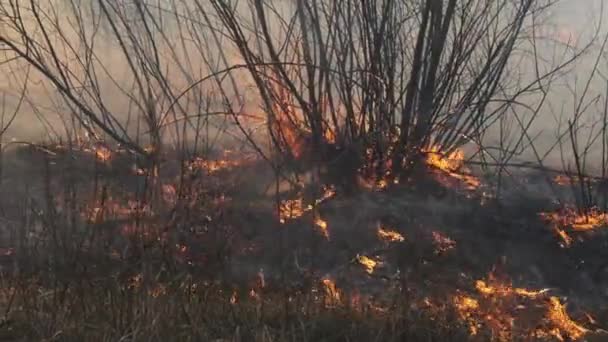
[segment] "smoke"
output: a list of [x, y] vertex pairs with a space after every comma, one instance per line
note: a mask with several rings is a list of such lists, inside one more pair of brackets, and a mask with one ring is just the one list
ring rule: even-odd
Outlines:
[[[226, 37], [225, 30], [207, 1], [146, 1], [148, 19], [143, 21], [134, 2], [116, 1], [106, 2], [108, 13], [104, 13], [98, 2], [79, 0], [52, 0], [40, 5], [41, 22], [37, 22], [29, 5], [23, 4], [23, 30], [42, 44], [43, 64], [61, 78], [61, 70], [69, 70], [69, 82], [80, 100], [85, 103], [103, 120], [114, 120], [129, 135], [146, 138], [145, 98], [153, 97], [156, 114], [163, 117], [164, 138], [169, 142], [194, 139], [195, 131], [206, 125], [209, 140], [224, 136], [242, 140], [241, 128], [252, 131], [264, 123], [264, 115], [259, 121], [248, 116], [262, 113], [261, 104], [249, 73], [244, 69], [237, 69], [228, 74], [201, 80], [228, 67], [244, 63], [236, 47]], [[517, 159], [528, 160], [537, 158], [529, 145], [533, 141], [539, 155], [547, 154], [549, 164], [561, 164], [562, 154], [570, 153], [553, 147], [557, 138], [567, 126], [568, 119], [572, 119], [598, 54], [599, 37], [594, 47], [549, 83], [542, 84], [550, 92], [535, 119], [530, 108], [515, 106], [506, 112], [504, 120], [491, 127], [484, 139], [484, 145], [500, 147], [503, 139], [515, 150]], [[5, 96], [5, 112], [10, 113], [16, 109], [21, 90], [27, 82], [26, 96], [13, 123], [2, 140], [42, 140], [84, 134], [81, 123], [74, 123], [74, 115], [85, 117], [73, 105], [66, 101], [49, 81], [22, 59], [0, 64], [0, 90]], [[586, 1], [584, 6], [578, 0], [561, 1], [548, 11], [537, 25], [535, 35], [544, 38], [537, 43], [541, 73], [573, 54], [590, 41], [601, 22], [602, 0]], [[602, 60], [598, 71], [585, 95], [585, 111], [578, 120], [581, 137], [596, 133], [606, 90], [605, 81], [606, 61]], [[509, 70], [511, 81], [523, 84], [534, 78], [536, 65], [530, 60], [531, 46], [530, 42], [521, 45]], [[26, 46], [9, 17], [11, 10], [8, 4], [0, 4], [0, 34]], [[287, 18], [294, 9], [291, 1], [279, 1], [271, 30], [280, 42], [286, 33], [276, 18]], [[253, 37], [258, 28], [251, 14], [253, 10], [246, 1], [241, 1], [235, 9], [247, 30], [246, 37]], [[137, 87], [138, 78], [154, 76], [158, 72], [163, 74], [163, 82], [152, 80], [144, 93]], [[524, 98], [524, 104], [533, 108], [541, 98], [538, 92]], [[65, 65], [56, 68], [51, 57], [50, 46]], [[226, 111], [243, 114], [238, 127]], [[152, 61], [149, 66], [131, 65], [137, 62], [136, 54], [140, 54], [140, 59]], [[41, 25], [47, 29], [51, 44], [46, 44]], [[522, 128], [529, 124], [528, 137], [521, 138]], [[12, 59], [11, 53], [5, 52], [1, 59]], [[159, 70], [148, 70], [154, 64]]]

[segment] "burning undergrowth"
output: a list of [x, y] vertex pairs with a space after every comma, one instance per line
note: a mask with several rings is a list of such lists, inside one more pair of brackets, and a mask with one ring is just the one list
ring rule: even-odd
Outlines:
[[[184, 306], [189, 318], [197, 312], [208, 320], [231, 317], [231, 329], [204, 332], [215, 338], [236, 335], [235, 328], [276, 336], [287, 316], [296, 316], [321, 330], [323, 325], [341, 318], [359, 324], [375, 334], [424, 338], [422, 324], [428, 324], [440, 336], [447, 334], [473, 340], [510, 340], [514, 339], [575, 340], [601, 333], [606, 301], [601, 289], [608, 283], [601, 265], [582, 269], [578, 263], [598, 265], [595, 256], [557, 247], [537, 213], [517, 212], [489, 204], [482, 182], [465, 166], [463, 153], [457, 151], [444, 156], [434, 147], [425, 152], [430, 178], [401, 180], [370, 189], [363, 187], [347, 195], [332, 183], [301, 182], [292, 190], [272, 193], [276, 185], [263, 161], [234, 151], [224, 151], [208, 158], [168, 158], [156, 176], [146, 163], [123, 151], [104, 146], [74, 149], [47, 147], [45, 151], [29, 152], [19, 158], [33, 164], [43, 158], [47, 167], [31, 185], [40, 184], [39, 202], [52, 198], [53, 207], [38, 206], [30, 238], [40, 238], [34, 253], [27, 243], [6, 239], [12, 252], [3, 259], [17, 260], [21, 254], [53, 270], [60, 260], [42, 260], [56, 248], [56, 226], [50, 222], [62, 222], [75, 237], [62, 247], [71, 268], [64, 267], [63, 272], [73, 272], [72, 279], [97, 279], [85, 286], [98, 288], [92, 283], [105, 283], [106, 296], [143, 296], [156, 305], [180, 298], [189, 301], [202, 300], [218, 310], [206, 309], [205, 316], [189, 303]], [[584, 222], [569, 212], [543, 215], [553, 229], [584, 231], [595, 229], [604, 216], [599, 212]], [[38, 277], [36, 291], [46, 291], [53, 285], [53, 276]], [[66, 173], [74, 161], [78, 167], [74, 174]], [[79, 290], [80, 285], [69, 285], [66, 293]], [[69, 185], [77, 178], [78, 188]], [[360, 338], [366, 335], [349, 331]]]

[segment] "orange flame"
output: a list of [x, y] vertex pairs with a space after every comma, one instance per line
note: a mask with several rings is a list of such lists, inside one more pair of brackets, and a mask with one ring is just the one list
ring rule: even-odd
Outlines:
[[566, 208], [553, 212], [544, 212], [539, 214], [539, 216], [552, 225], [552, 229], [561, 240], [563, 247], [568, 247], [572, 244], [573, 239], [567, 231], [580, 232], [592, 231], [608, 225], [608, 214], [596, 208], [593, 208], [584, 213], [580, 213], [580, 212], [571, 208]]
[[107, 162], [111, 159], [112, 155], [112, 152], [107, 147], [103, 146], [99, 146], [95, 148], [95, 155], [98, 160], [102, 162]]
[[564, 304], [562, 304], [558, 298], [553, 296], [549, 298], [549, 306], [547, 315], [547, 319], [556, 326], [556, 329], [551, 329], [550, 334], [562, 341], [565, 340], [563, 336], [564, 332], [571, 340], [579, 340], [590, 331], [571, 319], [566, 310]]
[[395, 231], [378, 227], [377, 232], [379, 238], [384, 241], [389, 242], [402, 242], [405, 240], [403, 236], [399, 233]]
[[[304, 206], [304, 202], [302, 198], [298, 198], [296, 199], [284, 200], [280, 202], [279, 207], [279, 219], [280, 223], [284, 224], [289, 220], [299, 218], [303, 216], [304, 214], [313, 210], [314, 206], [311, 204]], [[314, 201], [314, 205], [319, 205], [330, 199], [336, 195], [335, 187], [331, 186], [323, 187], [323, 192], [322, 196]]]
[[318, 228], [320, 232], [325, 238], [325, 239], [329, 240], [329, 238], [328, 225], [326, 221], [321, 218], [322, 217], [317, 216], [315, 219], [314, 223], [317, 228]]
[[[546, 297], [548, 289], [536, 290], [515, 287], [508, 283], [499, 282], [491, 273], [487, 280], [478, 280], [475, 284], [478, 296], [469, 296], [459, 293], [452, 298], [452, 303], [461, 320], [467, 324], [471, 335], [477, 335], [480, 327], [488, 327], [499, 340], [513, 340], [515, 329], [526, 332], [530, 337], [541, 338], [555, 337], [559, 340], [580, 340], [588, 331], [587, 329], [571, 319], [564, 306], [557, 297]], [[523, 320], [522, 315], [516, 316], [514, 311], [527, 310]], [[536, 309], [544, 307], [544, 312]], [[518, 327], [519, 323], [524, 325]]]
[[360, 264], [364, 266], [365, 271], [369, 274], [372, 274], [377, 266], [378, 266], [378, 262], [366, 256], [362, 255], [357, 255], [357, 260]]
[[456, 150], [447, 155], [441, 153], [441, 146], [434, 145], [429, 148], [422, 151], [427, 154], [426, 161], [427, 165], [440, 171], [455, 179], [459, 180], [465, 184], [467, 190], [476, 190], [481, 184], [480, 180], [476, 177], [470, 174], [470, 171], [464, 167], [464, 152], [459, 149]]
[[322, 281], [325, 291], [325, 303], [326, 307], [331, 307], [335, 306], [340, 303], [341, 299], [341, 294], [336, 285], [334, 281], [328, 278], [324, 278]]

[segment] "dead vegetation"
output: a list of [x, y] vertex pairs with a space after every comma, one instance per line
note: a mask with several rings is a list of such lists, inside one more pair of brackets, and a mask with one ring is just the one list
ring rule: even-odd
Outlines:
[[[607, 339], [608, 271], [605, 182], [608, 100], [596, 108], [604, 117], [591, 124], [591, 139], [582, 141], [585, 113], [607, 95], [590, 96], [591, 81], [597, 78], [607, 42], [597, 31], [586, 46], [564, 48], [560, 58], [549, 61], [538, 54], [540, 21], [552, 1], [375, 1], [294, 1], [283, 4], [258, 0], [167, 1], [167, 7], [138, 0], [130, 3], [102, 0], [87, 5], [71, 0], [43, 4], [10, 0], [0, 5], [0, 45], [19, 95], [16, 108], [3, 107], [0, 127], [0, 339], [59, 341], [281, 341], [524, 340], [559, 341]], [[530, 127], [545, 105], [553, 84], [581, 57], [599, 46], [598, 57], [582, 93], [573, 91], [575, 109], [566, 128], [558, 127], [556, 143], [543, 155], [537, 148]], [[47, 140], [23, 142], [4, 138], [24, 102], [36, 109], [29, 87], [50, 84], [62, 101], [55, 109], [63, 121], [63, 134], [50, 125]], [[517, 78], [513, 58], [524, 51], [530, 58], [532, 79]], [[559, 148], [563, 167], [557, 171], [545, 166], [546, 155]], [[590, 172], [588, 159], [601, 146], [601, 174]], [[513, 163], [524, 150], [531, 151], [536, 163]], [[499, 129], [498, 147], [487, 142], [493, 129]], [[103, 50], [112, 47], [112, 60], [103, 60]], [[117, 109], [118, 97], [127, 105]]]

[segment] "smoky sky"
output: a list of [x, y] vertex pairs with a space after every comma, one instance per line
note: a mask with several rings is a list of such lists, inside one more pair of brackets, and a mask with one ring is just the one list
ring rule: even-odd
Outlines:
[[[572, 65], [568, 73], [552, 86], [547, 104], [538, 112], [539, 117], [530, 126], [531, 133], [535, 138], [534, 142], [541, 151], [550, 149], [564, 124], [573, 113], [576, 103], [576, 98], [585, 82], [590, 76], [590, 67], [597, 58], [597, 42], [595, 48]], [[543, 25], [547, 37], [563, 45], [570, 44], [574, 47], [579, 47], [587, 43], [600, 27], [601, 33], [608, 32], [608, 19], [602, 20], [602, 13], [606, 18], [608, 1], [602, 0], [560, 0], [544, 14]], [[58, 108], [65, 108], [53, 87], [37, 85], [32, 87], [29, 99], [31, 103], [24, 104], [11, 128], [3, 139], [32, 140], [46, 139], [49, 129], [56, 130], [55, 134], [62, 135], [61, 128], [69, 118], [67, 111], [62, 113]], [[111, 73], [119, 78], [125, 69], [124, 59], [108, 45], [99, 48], [105, 63], [112, 67]], [[605, 96], [606, 86], [603, 77], [608, 69], [608, 59], [603, 59], [587, 96], [591, 98]], [[109, 83], [103, 85], [111, 109], [122, 115], [128, 111], [127, 102], [118, 96], [116, 87]], [[599, 103], [589, 105], [589, 111], [581, 121], [581, 132], [589, 132], [601, 111]], [[9, 77], [5, 77], [0, 83], [1, 91], [6, 94], [5, 100], [10, 110], [10, 105], [15, 103], [18, 88], [17, 83], [8, 82]], [[557, 44], [546, 44], [542, 53], [550, 60], [553, 55], [558, 55], [564, 51], [556, 48]], [[20, 69], [12, 69], [2, 66], [0, 73], [19, 74]], [[177, 88], [183, 87], [188, 84], [188, 80], [176, 77], [175, 82]], [[561, 157], [557, 150], [550, 159], [552, 163], [561, 164]], [[486, 136], [488, 144], [496, 144], [498, 133]], [[519, 134], [517, 125], [512, 124], [510, 133], [515, 140]], [[523, 74], [531, 72], [529, 64], [523, 64], [519, 71]], [[532, 114], [522, 110], [520, 119], [525, 120]], [[201, 60], [192, 60], [193, 65], [201, 64]], [[529, 153], [522, 153], [522, 158], [530, 158]], [[532, 97], [528, 99], [533, 104], [537, 99]], [[244, 76], [240, 75], [240, 81], [246, 82]], [[195, 66], [193, 70], [205, 71]]]

